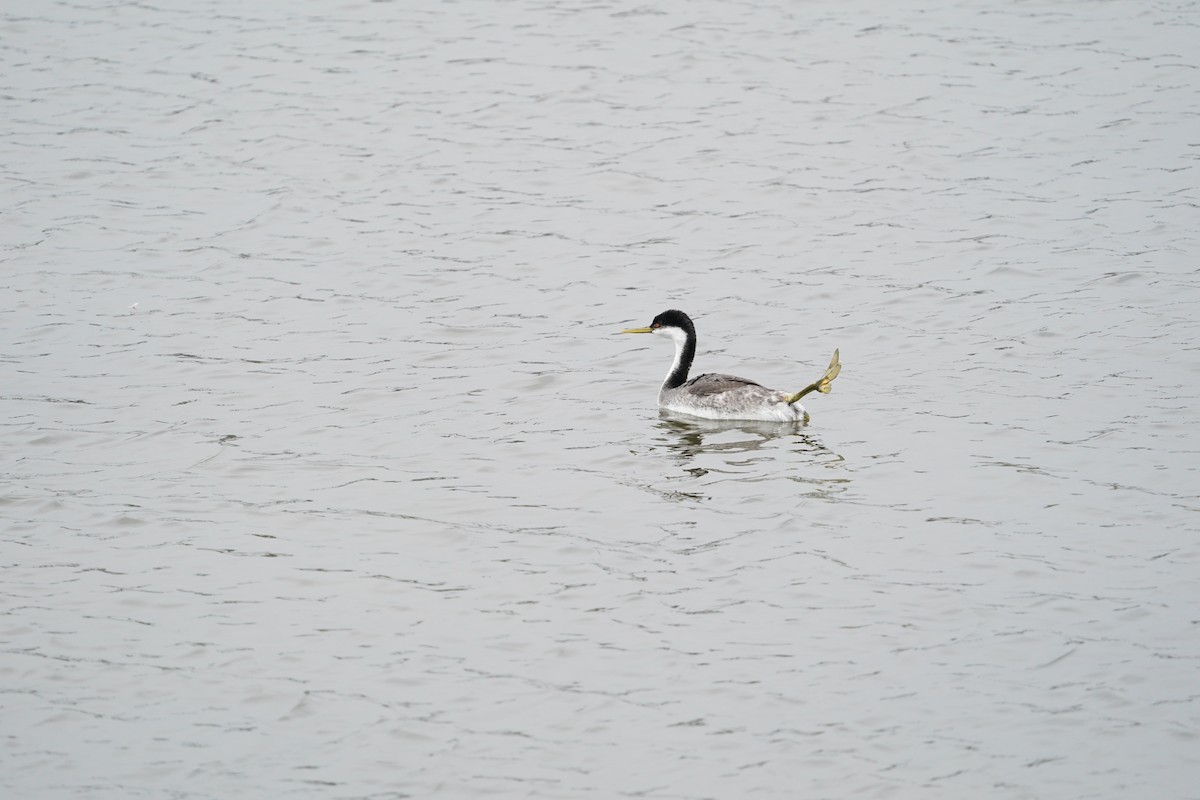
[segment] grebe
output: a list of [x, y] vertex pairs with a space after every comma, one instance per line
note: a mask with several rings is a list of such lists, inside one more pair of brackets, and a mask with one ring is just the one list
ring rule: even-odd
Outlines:
[[697, 338], [693, 322], [684, 312], [673, 309], [659, 314], [648, 327], [622, 330], [625, 334], [650, 333], [668, 336], [674, 341], [676, 350], [673, 363], [659, 393], [658, 403], [661, 408], [702, 418], [720, 420], [754, 420], [788, 422], [807, 421], [808, 415], [798, 401], [811, 392], [830, 393], [832, 380], [840, 373], [839, 353], [836, 349], [823, 377], [794, 394], [766, 388], [753, 381], [724, 374], [702, 374], [688, 381], [687, 376], [695, 356]]

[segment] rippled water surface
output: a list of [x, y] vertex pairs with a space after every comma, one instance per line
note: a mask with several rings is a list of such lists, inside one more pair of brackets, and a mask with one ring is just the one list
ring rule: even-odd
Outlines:
[[[1200, 267], [1200, 5], [1193, 2], [748, 3], [718, 2], [212, 2], [8, 4], [0, 20], [0, 339], [3, 463], [0, 515], [0, 789], [9, 798], [447, 797], [636, 798], [1200, 798]], [[831, 395], [809, 399], [810, 426], [698, 423], [659, 415], [654, 398], [672, 352], [660, 338], [613, 336], [675, 306], [698, 320], [701, 369], [732, 371], [790, 391], [816, 378], [836, 346], [846, 366]]]

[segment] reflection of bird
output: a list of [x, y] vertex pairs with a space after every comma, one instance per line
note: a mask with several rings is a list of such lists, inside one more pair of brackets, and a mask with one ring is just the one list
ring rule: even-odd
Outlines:
[[782, 421], [806, 421], [807, 414], [798, 401], [811, 392], [829, 393], [831, 381], [840, 373], [839, 353], [836, 349], [825, 373], [820, 379], [794, 394], [768, 389], [753, 381], [724, 374], [702, 374], [688, 381], [688, 373], [695, 356], [697, 338], [693, 322], [683, 311], [669, 310], [656, 316], [649, 327], [626, 329], [621, 333], [651, 333], [669, 336], [674, 341], [676, 350], [673, 364], [660, 390], [658, 402], [661, 408], [707, 419]]

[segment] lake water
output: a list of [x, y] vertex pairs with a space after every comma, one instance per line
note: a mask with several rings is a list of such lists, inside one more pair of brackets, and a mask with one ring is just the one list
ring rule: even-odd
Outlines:
[[[10, 798], [450, 797], [621, 798], [1200, 798], [1200, 5], [1194, 2], [747, 3], [729, 2], [89, 2], [8, 4], [0, 18], [0, 288], [0, 434], [0, 791]], [[700, 370], [731, 371], [792, 392], [818, 376], [836, 346], [845, 365], [831, 395], [807, 398], [810, 426], [705, 423], [660, 416], [654, 401], [672, 351], [660, 338], [613, 335], [676, 306], [697, 319]]]

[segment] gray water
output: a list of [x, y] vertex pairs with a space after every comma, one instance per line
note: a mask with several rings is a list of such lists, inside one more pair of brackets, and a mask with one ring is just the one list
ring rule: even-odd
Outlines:
[[[1200, 5], [1194, 2], [737, 3], [733, 2], [212, 2], [6, 4], [0, 26], [0, 247], [3, 475], [0, 520], [0, 790], [10, 798], [452, 797], [618, 798], [1200, 798], [1200, 347]], [[806, 399], [811, 425], [713, 424], [659, 416], [654, 397], [672, 356], [667, 341], [613, 335], [673, 306], [693, 314], [700, 332], [699, 370], [731, 371], [792, 392], [817, 377], [836, 346], [846, 366], [831, 395]]]

